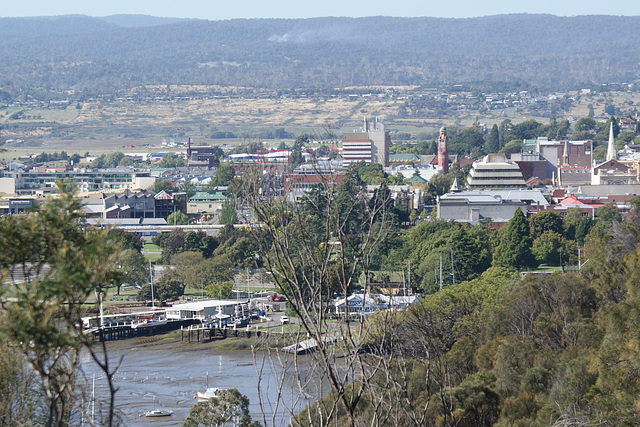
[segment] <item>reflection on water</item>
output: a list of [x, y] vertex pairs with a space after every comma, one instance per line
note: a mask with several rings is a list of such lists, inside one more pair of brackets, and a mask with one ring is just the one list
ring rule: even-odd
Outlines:
[[[196, 401], [195, 396], [197, 391], [204, 391], [207, 387], [207, 372], [209, 387], [236, 388], [250, 399], [250, 411], [253, 418], [263, 423], [261, 404], [266, 414], [266, 425], [288, 425], [290, 418], [289, 408], [297, 413], [319, 395], [320, 386], [306, 384], [304, 392], [299, 392], [292, 365], [283, 368], [278, 360], [265, 359], [259, 354], [255, 360], [250, 352], [223, 352], [211, 350], [204, 344], [176, 344], [174, 348], [158, 347], [138, 347], [126, 348], [126, 341], [121, 341], [117, 347], [109, 349], [109, 359], [116, 363], [124, 355], [122, 362], [115, 376], [115, 382], [119, 389], [116, 395], [117, 410], [122, 414], [124, 426], [175, 426], [180, 424]], [[96, 395], [99, 400], [106, 401], [108, 387], [103, 376], [87, 356], [83, 360], [84, 371], [91, 384], [92, 373], [96, 373]], [[140, 414], [155, 408], [173, 410], [175, 415], [165, 418], [146, 418]], [[303, 358], [301, 365], [306, 370], [309, 364]], [[283, 374], [287, 380], [279, 387]], [[281, 387], [282, 400], [277, 399]], [[260, 378], [258, 374], [259, 369], [263, 372]], [[308, 371], [309, 377], [314, 376]]]

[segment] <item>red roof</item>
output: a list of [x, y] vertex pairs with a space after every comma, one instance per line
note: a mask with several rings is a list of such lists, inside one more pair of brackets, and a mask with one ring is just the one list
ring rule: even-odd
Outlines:
[[552, 197], [555, 198], [565, 197], [565, 190], [563, 189], [555, 189], [553, 192]]
[[570, 206], [573, 205], [585, 205], [589, 206], [593, 208], [598, 208], [604, 206], [604, 204], [602, 203], [591, 201], [586, 201], [578, 199], [575, 195], [571, 195], [569, 196], [558, 203], [560, 205]]

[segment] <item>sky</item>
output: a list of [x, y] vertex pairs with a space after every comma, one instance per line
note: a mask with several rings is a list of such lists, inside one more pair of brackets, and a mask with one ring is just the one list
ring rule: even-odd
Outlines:
[[5, 17], [34, 16], [49, 16], [73, 14], [82, 14], [92, 16], [104, 16], [116, 14], [141, 14], [161, 17], [194, 18], [217, 20], [240, 18], [302, 18], [332, 16], [359, 17], [368, 16], [429, 17], [463, 18], [515, 13], [545, 13], [562, 16], [592, 15], [597, 14], [635, 16], [640, 16], [640, 0], [621, 0], [611, 3], [600, 0], [444, 0], [439, 1], [429, 0], [323, 0], [319, 1], [297, 0], [185, 0], [178, 1], [152, 0], [20, 0], [4, 2], [0, 10], [0, 16]]

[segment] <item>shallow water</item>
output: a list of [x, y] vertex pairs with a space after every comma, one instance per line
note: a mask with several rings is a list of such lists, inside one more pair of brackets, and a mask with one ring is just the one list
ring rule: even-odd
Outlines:
[[[320, 395], [322, 386], [313, 384], [305, 386], [303, 394], [299, 392], [290, 362], [282, 364], [274, 358], [263, 359], [261, 354], [255, 357], [249, 351], [214, 351], [205, 344], [193, 344], [179, 343], [170, 345], [140, 347], [132, 343], [129, 348], [125, 339], [109, 349], [109, 358], [113, 362], [124, 356], [121, 364], [114, 378], [119, 389], [116, 395], [117, 410], [121, 413], [124, 426], [179, 426], [196, 402], [195, 396], [197, 391], [206, 391], [208, 374], [208, 387], [235, 388], [250, 399], [250, 412], [253, 418], [263, 423], [262, 410], [267, 414], [266, 422], [268, 426], [289, 425], [290, 414], [286, 407], [292, 407], [296, 413]], [[89, 392], [91, 392], [92, 374], [96, 373], [95, 385], [97, 398], [104, 401], [108, 394], [108, 389], [104, 375], [99, 372], [88, 356], [83, 359], [83, 369], [86, 374]], [[155, 408], [175, 411], [171, 417], [147, 418], [140, 414]], [[309, 369], [308, 360], [304, 358], [297, 359], [303, 369]], [[256, 365], [263, 367], [260, 381]], [[278, 387], [280, 378], [285, 378], [282, 387]], [[278, 401], [278, 393], [281, 389], [283, 398]], [[91, 413], [88, 403], [84, 412]]]

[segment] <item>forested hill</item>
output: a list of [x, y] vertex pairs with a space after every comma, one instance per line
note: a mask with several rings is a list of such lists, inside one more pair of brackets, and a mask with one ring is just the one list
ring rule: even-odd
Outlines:
[[639, 78], [640, 51], [636, 48], [640, 35], [640, 17], [596, 16], [559, 17], [548, 15], [504, 15], [467, 19], [373, 17], [363, 18], [257, 19], [216, 21], [171, 19], [124, 15], [101, 18], [73, 15], [47, 18], [0, 18], [0, 86], [9, 93], [36, 89], [55, 90], [72, 88], [100, 92], [147, 84], [195, 84], [281, 88], [329, 88], [356, 85], [425, 85], [488, 82], [562, 89], [611, 82], [632, 82]]

